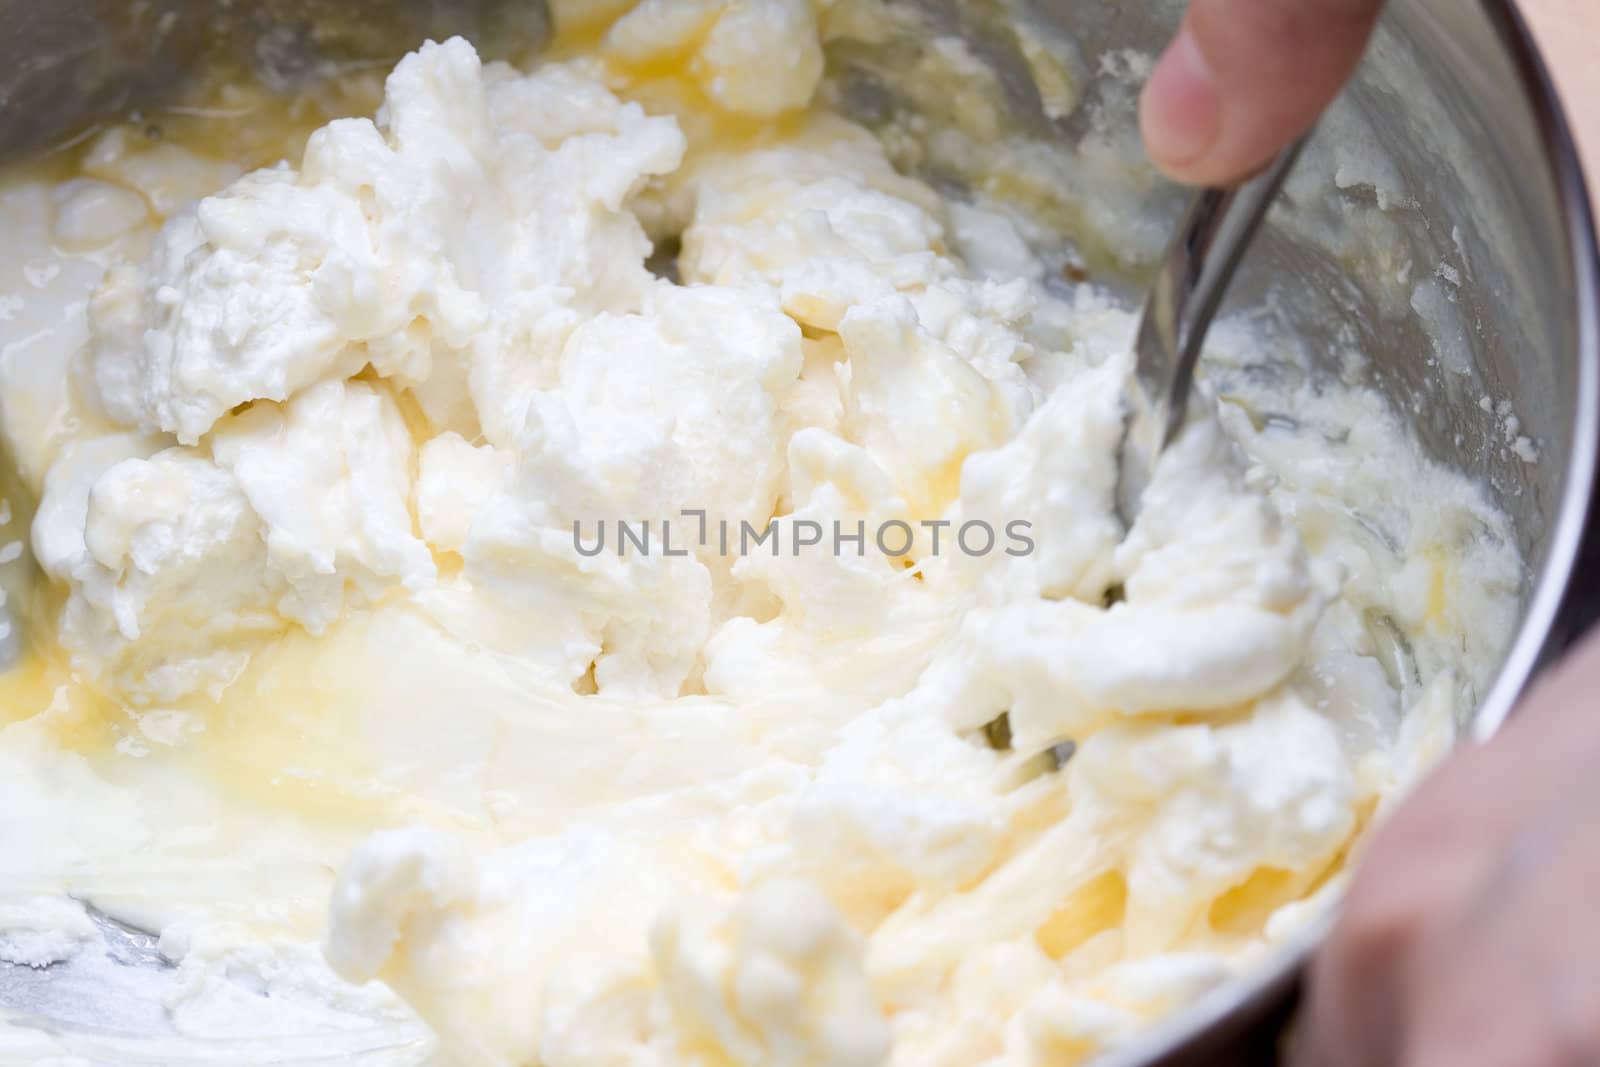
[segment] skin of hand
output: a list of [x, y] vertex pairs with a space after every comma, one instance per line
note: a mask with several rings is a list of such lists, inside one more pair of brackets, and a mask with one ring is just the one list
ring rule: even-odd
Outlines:
[[1261, 168], [1283, 147], [1310, 128], [1354, 71], [1376, 24], [1383, 0], [1192, 0], [1178, 35], [1157, 63], [1140, 100], [1140, 124], [1149, 157], [1170, 177], [1191, 185], [1228, 185]]
[[1414, 793], [1374, 837], [1332, 935], [1313, 965], [1290, 1060], [1292, 1067], [1561, 1067], [1600, 1064], [1600, 634], [1592, 637], [1538, 683], [1517, 714], [1496, 739], [1458, 753]]

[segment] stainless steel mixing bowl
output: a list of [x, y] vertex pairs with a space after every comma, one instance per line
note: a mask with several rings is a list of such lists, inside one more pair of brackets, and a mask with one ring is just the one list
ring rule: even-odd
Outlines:
[[[1235, 304], [1277, 325], [1290, 361], [1304, 373], [1374, 380], [1406, 415], [1430, 452], [1488, 485], [1514, 523], [1528, 567], [1522, 622], [1493, 689], [1483, 696], [1471, 729], [1482, 737], [1499, 727], [1540, 663], [1563, 646], [1584, 606], [1571, 587], [1594, 485], [1600, 414], [1600, 334], [1595, 233], [1580, 170], [1560, 107], [1527, 31], [1507, 0], [1394, 0], [1360, 77], [1325, 125], [1235, 295]], [[148, 105], [177, 91], [186, 73], [222, 54], [282, 83], [310, 76], [332, 64], [390, 59], [429, 35], [463, 32], [490, 53], [513, 53], [539, 38], [549, 23], [536, 0], [0, 0], [0, 159], [47, 150], [97, 118]], [[1063, 187], [1109, 143], [1132, 136], [1129, 49], [1150, 53], [1172, 32], [1178, 0], [1104, 3], [1085, 0], [902, 0], [890, 7], [919, 15], [917, 34], [960, 34], [997, 73], [997, 89], [1022, 136], [1069, 147], [1059, 160]], [[1108, 1058], [1115, 1064], [1242, 1062], [1241, 1038], [1281, 1011], [1314, 935], [1260, 971], [1218, 991]], [[918, 48], [838, 42], [830, 49], [844, 100], [873, 122], [907, 105], [896, 71]], [[1159, 233], [1161, 212], [1177, 210], [1174, 192], [1153, 180], [1128, 189], [1128, 201], [1097, 225]], [[1052, 110], [1026, 59], [1032, 43], [1058, 50], [1073, 83], [1074, 107]], [[1502, 399], [1539, 446], [1539, 461], [1529, 464], [1508, 445]], [[1137, 280], [1138, 257], [1110, 266]]]

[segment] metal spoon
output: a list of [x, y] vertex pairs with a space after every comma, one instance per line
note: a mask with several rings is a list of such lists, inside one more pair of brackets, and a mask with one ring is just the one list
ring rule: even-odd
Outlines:
[[1126, 527], [1133, 524], [1157, 457], [1181, 432], [1187, 418], [1195, 368], [1206, 335], [1237, 268], [1306, 142], [1303, 138], [1284, 150], [1264, 172], [1233, 188], [1204, 188], [1194, 196], [1148, 292], [1135, 345], [1136, 364], [1117, 489], [1117, 509]]

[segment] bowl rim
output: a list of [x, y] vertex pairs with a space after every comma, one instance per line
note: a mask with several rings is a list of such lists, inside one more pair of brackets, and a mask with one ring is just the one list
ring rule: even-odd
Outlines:
[[[1543, 161], [1556, 195], [1572, 287], [1569, 327], [1575, 342], [1576, 395], [1567, 469], [1545, 560], [1534, 582], [1528, 604], [1497, 678], [1476, 711], [1463, 742], [1479, 743], [1494, 735], [1511, 716], [1536, 673], [1569, 644], [1561, 624], [1571, 608], [1572, 582], [1586, 538], [1600, 533], [1589, 529], [1600, 477], [1600, 243], [1597, 239], [1594, 207], [1567, 113], [1539, 46], [1513, 0], [1475, 0], [1512, 65], [1535, 114]], [[1289, 1010], [1298, 993], [1304, 968], [1336, 922], [1336, 909], [1292, 936], [1263, 967], [1227, 983], [1093, 1061], [1095, 1067], [1175, 1067], [1183, 1063], [1212, 1063], [1225, 1044]]]
[[1572, 581], [1590, 523], [1600, 467], [1600, 248], [1586, 175], [1563, 103], [1527, 22], [1511, 0], [1480, 0], [1534, 104], [1540, 138], [1562, 212], [1573, 285], [1572, 332], [1576, 340], [1577, 391], [1571, 440], [1567, 443], [1568, 467], [1548, 553], [1516, 637], [1497, 678], [1474, 717], [1470, 734], [1472, 741], [1486, 740], [1503, 726], [1539, 669], [1563, 648], [1560, 624], [1572, 592]]
[[[1497, 677], [1473, 717], [1466, 739], [1476, 744], [1496, 734], [1510, 718], [1532, 679], [1564, 646], [1561, 623], [1570, 607], [1573, 579], [1592, 520], [1600, 520], [1593, 503], [1600, 490], [1600, 241], [1596, 231], [1595, 208], [1565, 108], [1542, 52], [1513, 0], [1474, 0], [1511, 65], [1533, 111], [1543, 166], [1556, 196], [1572, 288], [1568, 330], [1575, 341], [1576, 392], [1570, 438], [1565, 444], [1567, 466], [1544, 563], [1535, 577], [1528, 604]], [[1260, 968], [1227, 983], [1093, 1060], [1095, 1067], [1174, 1067], [1279, 1012], [1295, 995], [1306, 963], [1334, 925], [1336, 914], [1328, 914], [1299, 931]]]

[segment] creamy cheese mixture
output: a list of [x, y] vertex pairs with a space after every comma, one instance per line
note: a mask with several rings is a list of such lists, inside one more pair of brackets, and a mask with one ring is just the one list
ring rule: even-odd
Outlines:
[[[0, 186], [0, 425], [18, 474], [14, 503], [46, 588], [13, 600], [25, 653], [0, 683], [0, 961], [37, 969], [114, 956], [104, 916], [158, 934], [165, 1032], [185, 1040], [326, 1030], [415, 1058], [484, 1065], [1009, 1065], [1070, 1063], [1097, 1052], [1252, 964], [1321, 911], [1369, 820], [1446, 745], [1492, 673], [1515, 611], [1521, 572], [1505, 520], [1465, 481], [1422, 458], [1377, 396], [1302, 382], [1287, 394], [1249, 371], [1273, 355], [1248, 328], [1220, 331], [1204, 410], [1160, 465], [1134, 528], [1125, 531], [1113, 503], [1132, 316], [1094, 286], [1053, 279], [1037, 226], [999, 200], [958, 201], [896, 171], [875, 136], [817, 104], [829, 9], [794, 0], [646, 0], [576, 6], [564, 16], [586, 42], [527, 72], [481, 62], [464, 40], [426, 45], [397, 66], [375, 119], [339, 119], [312, 133], [299, 160], [244, 174], [224, 150], [104, 133], [68, 177], [22, 172]], [[73, 1051], [11, 1006], [0, 1049]], [[618, 538], [653, 523], [653, 551]]]

